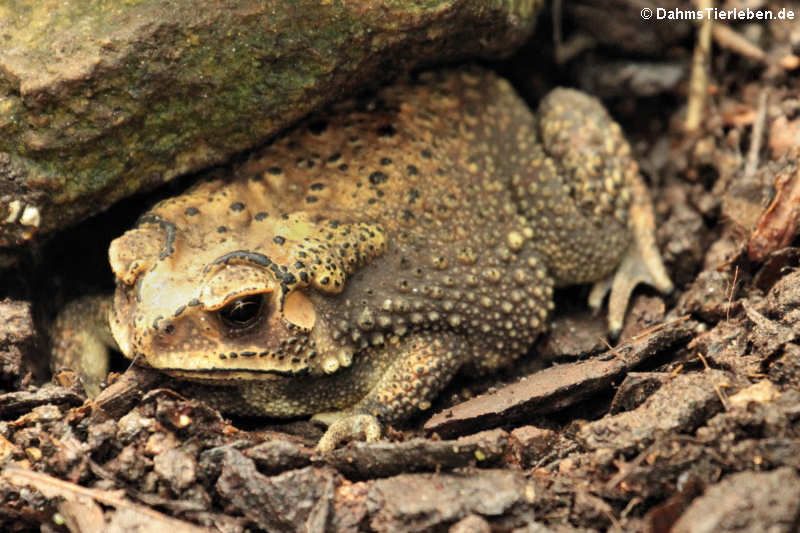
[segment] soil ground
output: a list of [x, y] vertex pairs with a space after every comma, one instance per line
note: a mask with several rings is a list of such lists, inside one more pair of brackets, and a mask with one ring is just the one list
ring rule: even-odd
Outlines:
[[[107, 246], [152, 198], [134, 198], [58, 238], [0, 277], [0, 459], [0, 531], [39, 531], [339, 531], [560, 532], [573, 531], [698, 532], [800, 530], [800, 195], [800, 5], [753, 1], [734, 4], [765, 12], [793, 11], [795, 21], [719, 21], [707, 34], [700, 22], [643, 20], [639, 3], [583, 1], [546, 13], [534, 39], [510, 59], [489, 65], [509, 78], [532, 104], [555, 84], [576, 86], [601, 97], [627, 133], [651, 189], [658, 220], [657, 240], [677, 289], [665, 297], [645, 287], [638, 289], [619, 339], [606, 339], [603, 317], [585, 311], [586, 287], [560, 291], [552, 327], [515, 368], [481, 379], [456, 379], [440, 397], [430, 413], [389, 431], [379, 443], [354, 443], [323, 456], [312, 451], [322, 429], [302, 420], [288, 422], [225, 418], [197, 401], [177, 395], [157, 376], [137, 368], [112, 378], [100, 397], [87, 402], [74, 373], [47, 376], [43, 326], [65, 300], [110, 287], [111, 277], [104, 259]], [[156, 193], [164, 196], [186, 184], [189, 177]]]

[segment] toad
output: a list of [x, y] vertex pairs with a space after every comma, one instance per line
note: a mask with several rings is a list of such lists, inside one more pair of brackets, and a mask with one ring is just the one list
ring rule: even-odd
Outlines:
[[652, 207], [622, 131], [596, 99], [571, 89], [556, 89], [544, 98], [535, 116], [507, 82], [487, 70], [470, 68], [427, 73], [381, 90], [372, 97], [344, 102], [302, 123], [231, 170], [215, 170], [183, 194], [158, 203], [110, 245], [109, 256], [117, 287], [113, 298], [88, 298], [71, 304], [56, 320], [54, 342], [55, 359], [83, 371], [90, 391], [104, 379], [109, 348], [178, 379], [180, 389], [229, 414], [287, 417], [308, 416], [329, 426], [317, 447], [326, 451], [352, 436], [379, 439], [382, 423], [396, 423], [424, 409], [457, 372], [489, 372], [525, 354], [546, 325], [556, 286], [594, 282], [589, 304], [597, 307], [609, 289], [609, 329], [619, 331], [632, 288], [641, 281], [667, 292], [672, 288], [654, 243]]

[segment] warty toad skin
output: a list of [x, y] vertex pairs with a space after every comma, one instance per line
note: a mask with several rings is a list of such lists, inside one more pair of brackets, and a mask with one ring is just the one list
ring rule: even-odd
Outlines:
[[181, 380], [181, 390], [204, 399], [226, 413], [286, 417], [312, 414], [330, 427], [318, 446], [325, 451], [355, 434], [378, 439], [381, 422], [393, 423], [425, 408], [457, 371], [486, 372], [523, 356], [543, 329], [553, 306], [553, 287], [598, 281], [591, 299], [596, 306], [610, 287], [610, 329], [618, 329], [633, 285], [643, 281], [667, 291], [671, 287], [652, 239], [653, 219], [648, 196], [621, 130], [596, 99], [570, 89], [555, 89], [541, 103], [535, 116], [506, 81], [485, 70], [473, 68], [426, 73], [415, 80], [387, 87], [370, 99], [348, 101], [303, 123], [231, 171], [216, 171], [180, 196], [162, 201], [141, 217], [136, 227], [113, 242], [108, 255], [118, 283], [113, 299], [91, 298], [72, 304], [58, 318], [53, 342], [57, 361], [83, 370], [91, 389], [104, 377], [108, 346]]

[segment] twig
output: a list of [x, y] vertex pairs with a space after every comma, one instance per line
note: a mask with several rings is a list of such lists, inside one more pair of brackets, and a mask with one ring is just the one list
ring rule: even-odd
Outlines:
[[727, 396], [722, 389], [724, 387], [728, 387], [728, 384], [722, 384], [714, 383], [714, 389], [725, 411], [730, 411], [730, 402]]
[[617, 359], [624, 361], [622, 354], [618, 351], [616, 347], [611, 346], [610, 344], [605, 337], [601, 336], [600, 335], [599, 339], [615, 357]]
[[[724, 384], [714, 383], [714, 390], [718, 397], [724, 409], [727, 411], [730, 409], [730, 403], [728, 399], [726, 394], [722, 391], [722, 387], [729, 386]], [[711, 368], [706, 359], [702, 353], [698, 352], [697, 355], [703, 364], [706, 371], [711, 370]]]
[[702, 353], [698, 352], [697, 355], [699, 359], [700, 359], [704, 366], [705, 370], [710, 370], [711, 368], [707, 361], [707, 360], [703, 355]]
[[691, 315], [687, 314], [670, 321], [658, 324], [639, 333], [631, 338], [630, 341], [634, 341], [639, 340], [644, 337], [656, 332], [669, 326], [679, 323], [684, 322], [690, 319]]
[[762, 49], [735, 31], [725, 24], [718, 23], [713, 25], [712, 32], [714, 39], [721, 47], [726, 48], [744, 56], [760, 62], [766, 63], [767, 55]]
[[684, 367], [685, 366], [681, 363], [670, 372], [668, 376], [673, 377], [681, 373]]
[[739, 268], [737, 264], [736, 266], [728, 297], [728, 304], [726, 310], [726, 322], [730, 322], [730, 310], [732, 305], [732, 301], [736, 286]]
[[759, 164], [759, 155], [761, 148], [764, 135], [768, 95], [768, 91], [765, 87], [759, 94], [758, 111], [752, 130], [746, 163], [742, 178], [742, 183], [748, 183], [752, 181]]
[[[700, 25], [694, 50], [692, 68], [689, 89], [689, 95], [685, 128], [687, 132], [696, 132], [702, 124], [708, 90], [708, 78], [707, 69], [710, 62], [711, 50], [712, 22], [711, 17], [704, 17]], [[713, 7], [713, 0], [699, 0], [697, 6], [699, 10], [705, 10]]]

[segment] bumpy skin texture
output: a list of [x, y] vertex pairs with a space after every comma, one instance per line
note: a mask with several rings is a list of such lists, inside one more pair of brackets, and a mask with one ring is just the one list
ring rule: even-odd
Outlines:
[[[185, 389], [230, 413], [282, 416], [313, 414], [331, 424], [343, 413], [373, 415], [385, 422], [398, 421], [425, 407], [458, 370], [481, 372], [507, 364], [525, 352], [546, 324], [554, 286], [603, 280], [611, 275], [634, 239], [627, 220], [639, 172], [619, 129], [596, 100], [574, 90], [556, 89], [542, 102], [536, 118], [505, 80], [479, 68], [423, 74], [418, 80], [385, 88], [372, 99], [348, 102], [301, 125], [228, 174], [221, 171], [179, 196], [159, 203], [110, 247], [110, 259], [118, 281], [110, 318], [112, 332], [122, 353], [186, 381]], [[339, 426], [324, 446], [342, 437]]]

